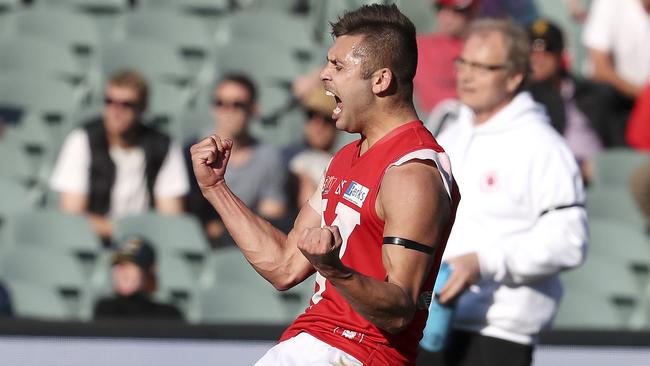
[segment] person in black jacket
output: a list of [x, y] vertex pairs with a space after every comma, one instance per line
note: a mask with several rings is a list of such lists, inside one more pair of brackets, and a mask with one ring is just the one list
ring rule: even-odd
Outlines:
[[154, 302], [151, 298], [157, 287], [157, 282], [155, 270], [155, 252], [152, 246], [143, 238], [134, 236], [126, 239], [117, 252], [113, 255], [112, 277], [115, 296], [99, 300], [95, 305], [94, 312], [94, 319], [156, 319], [183, 320], [182, 313], [173, 305]]
[[104, 98], [104, 107], [100, 116], [71, 131], [61, 149], [50, 180], [51, 189], [59, 193], [59, 205], [62, 211], [73, 214], [84, 214], [88, 216], [94, 229], [102, 238], [107, 239], [111, 236], [113, 219], [118, 216], [138, 214], [151, 209], [167, 214], [177, 214], [183, 211], [182, 197], [190, 190], [180, 145], [173, 142], [167, 135], [143, 124], [143, 115], [147, 105], [148, 88], [145, 78], [135, 71], [125, 70], [113, 75], [106, 86]]
[[582, 79], [570, 74], [565, 65], [564, 52], [564, 41], [561, 29], [554, 24], [546, 20], [540, 19], [533, 23], [528, 29], [531, 42], [531, 67], [529, 89], [534, 99], [545, 107], [554, 128], [565, 137], [569, 146], [580, 163], [583, 178], [588, 181], [591, 175], [591, 160], [593, 156], [603, 149], [603, 139], [607, 134], [606, 120], [607, 112], [607, 104], [602, 102], [606, 92], [602, 86], [586, 79]]

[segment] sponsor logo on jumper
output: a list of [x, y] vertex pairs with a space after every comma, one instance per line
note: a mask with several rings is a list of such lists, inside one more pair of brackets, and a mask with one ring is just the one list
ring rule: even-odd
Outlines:
[[363, 342], [364, 334], [351, 330], [345, 329], [338, 327], [334, 328], [334, 333], [343, 337], [349, 340], [355, 341], [359, 343]]
[[342, 180], [340, 184], [337, 187], [335, 193], [336, 195], [340, 195], [343, 187], [347, 182], [347, 180]]
[[327, 195], [336, 182], [337, 180], [337, 178], [333, 176], [327, 176], [324, 181], [324, 182], [321, 194], [323, 195]]
[[370, 189], [356, 182], [352, 181], [345, 192], [343, 198], [351, 202], [357, 206], [361, 208], [368, 194], [369, 190]]

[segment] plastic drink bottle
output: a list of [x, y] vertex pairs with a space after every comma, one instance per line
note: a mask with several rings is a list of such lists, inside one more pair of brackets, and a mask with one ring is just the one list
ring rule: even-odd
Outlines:
[[452, 272], [451, 266], [446, 262], [442, 262], [440, 266], [439, 272], [434, 286], [432, 299], [429, 308], [429, 313], [423, 335], [420, 345], [426, 350], [430, 352], [439, 352], [444, 348], [452, 323], [454, 312], [454, 306], [443, 305], [438, 302], [438, 297], [442, 288], [448, 280]]

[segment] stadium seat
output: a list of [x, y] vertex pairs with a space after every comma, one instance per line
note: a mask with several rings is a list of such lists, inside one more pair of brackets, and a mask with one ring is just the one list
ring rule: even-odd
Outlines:
[[26, 211], [33, 208], [28, 190], [21, 184], [5, 177], [0, 177], [0, 247], [4, 247], [8, 241], [6, 237], [6, 227], [10, 216], [16, 212]]
[[233, 43], [222, 46], [217, 49], [217, 62], [220, 72], [224, 74], [229, 73], [243, 73], [252, 76], [258, 85], [269, 82], [288, 86], [300, 73], [305, 71], [297, 60], [288, 52], [280, 52], [277, 47], [267, 42], [251, 40], [247, 42]]
[[271, 284], [261, 277], [246, 260], [238, 248], [232, 247], [216, 249], [209, 257], [206, 263], [205, 269], [202, 274], [200, 281], [201, 288], [215, 288], [223, 284], [229, 284], [236, 283], [248, 288], [261, 290], [273, 288]]
[[594, 188], [609, 187], [627, 189], [629, 186], [629, 179], [636, 168], [650, 160], [650, 155], [629, 149], [612, 149], [605, 150], [595, 156], [593, 164], [593, 176], [592, 183]]
[[39, 0], [39, 2], [49, 6], [62, 6], [80, 9], [87, 11], [108, 12], [121, 12], [126, 11], [129, 7], [129, 0]]
[[272, 289], [265, 290], [247, 288], [238, 283], [223, 283], [207, 291], [202, 292], [200, 296], [201, 313], [199, 320], [203, 323], [236, 324], [264, 324], [287, 325], [292, 319], [287, 313], [286, 309], [282, 302], [275, 294]]
[[159, 286], [155, 294], [155, 298], [163, 302], [175, 304], [181, 310], [188, 321], [196, 321], [199, 315], [198, 294], [198, 282], [197, 274], [192, 271], [185, 261], [174, 253], [170, 253], [164, 250], [157, 251], [157, 268], [156, 268]]
[[143, 73], [150, 83], [154, 80], [160, 80], [182, 85], [190, 83], [193, 78], [184, 62], [180, 53], [173, 47], [163, 43], [150, 40], [125, 40], [108, 42], [100, 50], [101, 65], [103, 77], [107, 79], [116, 72], [125, 69], [132, 69]]
[[182, 141], [186, 136], [187, 128], [183, 123], [183, 117], [190, 107], [193, 97], [193, 90], [163, 82], [155, 80], [150, 83], [150, 93], [149, 102], [146, 113], [146, 118], [155, 127]]
[[625, 320], [621, 318], [617, 303], [614, 299], [591, 292], [586, 292], [582, 291], [578, 288], [570, 288], [566, 292], [560, 303], [558, 311], [553, 324], [553, 329], [564, 330], [621, 330], [628, 329], [628, 325]]
[[219, 25], [225, 28], [221, 30], [227, 33], [227, 38], [232, 43], [243, 43], [249, 41], [259, 41], [271, 44], [277, 49], [279, 47], [287, 52], [291, 51], [296, 52], [310, 52], [313, 46], [313, 38], [308, 31], [308, 23], [300, 17], [276, 11], [260, 11], [254, 12], [240, 12], [228, 17]]
[[48, 287], [60, 295], [70, 310], [70, 313], [81, 319], [89, 318], [89, 299], [87, 289], [86, 275], [79, 264], [73, 256], [62, 251], [41, 247], [21, 245], [16, 246], [9, 250], [5, 250], [0, 258], [0, 275], [4, 278], [20, 280]]
[[592, 187], [587, 190], [587, 199], [586, 206], [589, 217], [596, 218], [606, 218], [625, 222], [640, 227], [645, 227], [645, 221], [641, 212], [628, 189], [626, 187], [622, 188]]
[[14, 316], [20, 318], [56, 321], [77, 319], [77, 314], [72, 313], [70, 309], [57, 291], [48, 286], [44, 286], [27, 281], [12, 279], [3, 279], [3, 282], [7, 288], [10, 296]]
[[638, 326], [639, 320], [638, 315], [643, 309], [642, 290], [632, 274], [626, 267], [625, 262], [613, 258], [596, 255], [588, 255], [585, 263], [580, 267], [562, 274], [561, 278], [565, 289], [564, 293], [568, 294], [574, 291], [585, 292], [606, 300], [610, 303], [615, 305], [618, 319], [628, 327]]
[[142, 7], [146, 9], [177, 9], [183, 11], [205, 16], [208, 15], [221, 15], [230, 9], [230, 0], [185, 0], [181, 1], [173, 0], [141, 0], [140, 2]]
[[22, 147], [13, 140], [0, 140], [0, 177], [1, 177], [13, 180], [27, 187], [33, 186], [36, 182], [36, 177], [30, 166], [29, 161]]
[[612, 259], [625, 263], [638, 281], [640, 288], [644, 288], [648, 284], [650, 277], [650, 241], [643, 231], [637, 226], [622, 222], [599, 218], [591, 218], [589, 221], [590, 240], [589, 245], [589, 255]]
[[9, 38], [0, 40], [0, 47], [3, 51], [0, 54], [0, 67], [3, 71], [8, 72], [20, 71], [37, 75], [42, 75], [77, 82], [85, 77], [84, 72], [78, 61], [71, 50], [63, 46], [55, 44], [46, 40], [32, 37], [22, 36], [16, 36]]
[[171, 251], [185, 255], [196, 256], [202, 258], [210, 248], [201, 226], [197, 219], [192, 216], [184, 214], [180, 215], [166, 215], [153, 212], [148, 212], [139, 215], [125, 216], [116, 219], [114, 225], [114, 238], [118, 240], [129, 235], [139, 235], [151, 241], [157, 250], [162, 250]]
[[100, 42], [100, 36], [96, 25], [91, 17], [85, 14], [64, 8], [55, 8], [31, 7], [16, 13], [15, 20], [17, 34], [36, 37], [56, 42], [73, 50], [80, 59], [87, 62], [91, 54], [95, 52]]

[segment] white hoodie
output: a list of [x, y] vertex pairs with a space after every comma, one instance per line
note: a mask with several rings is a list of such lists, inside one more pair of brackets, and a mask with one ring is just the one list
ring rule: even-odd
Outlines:
[[562, 294], [558, 273], [562, 270], [578, 266], [584, 259], [588, 237], [587, 218], [583, 206], [585, 197], [580, 173], [574, 158], [564, 141], [547, 122], [547, 118], [540, 106], [536, 105], [528, 93], [524, 92], [519, 94], [504, 108], [486, 122], [475, 126], [473, 112], [464, 105], [461, 109], [458, 121], [445, 129], [437, 139], [449, 155], [462, 198], [443, 258], [449, 258], [471, 252], [477, 252], [482, 278], [458, 299], [454, 327], [522, 344], [536, 344], [538, 332], [551, 322]]

